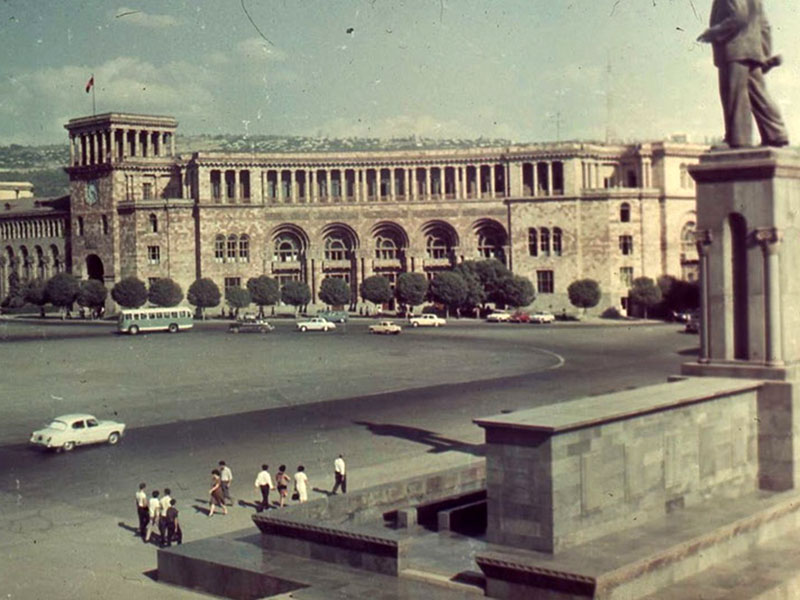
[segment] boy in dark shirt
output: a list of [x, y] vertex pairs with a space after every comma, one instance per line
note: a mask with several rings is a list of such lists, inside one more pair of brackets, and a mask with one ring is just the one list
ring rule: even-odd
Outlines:
[[176, 504], [176, 499], [171, 499], [169, 507], [166, 512], [166, 527], [167, 531], [166, 540], [166, 546], [170, 546], [172, 541], [175, 540], [179, 546], [182, 542], [182, 532], [179, 524], [178, 517], [179, 512], [175, 506]]

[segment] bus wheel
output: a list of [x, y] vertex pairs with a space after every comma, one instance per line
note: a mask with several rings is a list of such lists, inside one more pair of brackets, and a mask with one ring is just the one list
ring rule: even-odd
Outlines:
[[168, 328], [170, 333], [177, 333], [179, 329], [177, 324], [175, 323], [171, 323]]
[[128, 332], [132, 335], [137, 335], [139, 331], [139, 327], [136, 325], [132, 325], [131, 327], [130, 325]]

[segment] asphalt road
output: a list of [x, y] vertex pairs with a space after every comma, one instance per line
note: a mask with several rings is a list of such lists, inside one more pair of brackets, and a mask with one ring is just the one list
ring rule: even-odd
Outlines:
[[[369, 336], [364, 322], [355, 321], [331, 333], [295, 333], [290, 322], [279, 322], [272, 334], [228, 334], [224, 323], [203, 324], [192, 332], [131, 337], [112, 334], [107, 325], [1, 323], [0, 330], [4, 388], [0, 440], [0, 488], [4, 509], [0, 521], [4, 558], [1, 569], [31, 570], [43, 559], [53, 566], [54, 579], [20, 583], [10, 597], [37, 597], [64, 584], [58, 572], [84, 572], [86, 579], [65, 597], [97, 597], [119, 582], [132, 593], [137, 585], [152, 585], [141, 573], [155, 566], [154, 551], [133, 539], [133, 494], [140, 479], [154, 488], [171, 487], [179, 501], [188, 540], [248, 526], [251, 508], [235, 507], [230, 517], [204, 520], [209, 471], [222, 458], [234, 469], [233, 495], [249, 502], [254, 496], [253, 479], [261, 463], [307, 466], [312, 488], [330, 488], [332, 459], [341, 451], [347, 457], [352, 485], [361, 487], [381, 478], [410, 474], [421, 465], [441, 459], [469, 461], [482, 454], [482, 431], [471, 422], [473, 418], [663, 381], [696, 353], [697, 337], [682, 334], [675, 324], [597, 327], [585, 324], [542, 326], [455, 322], [442, 329], [405, 331], [401, 336]], [[102, 417], [115, 414], [131, 428], [117, 447], [99, 446], [58, 454], [34, 451], [25, 444], [31, 429], [58, 413], [89, 409]], [[99, 556], [92, 535], [101, 535], [105, 548]], [[192, 597], [182, 590], [170, 590], [171, 597]], [[72, 531], [86, 531], [78, 541]], [[64, 553], [72, 543], [77, 554]]]

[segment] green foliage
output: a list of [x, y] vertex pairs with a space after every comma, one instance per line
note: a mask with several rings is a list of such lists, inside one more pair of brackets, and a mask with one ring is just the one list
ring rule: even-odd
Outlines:
[[305, 282], [299, 281], [289, 281], [281, 288], [281, 298], [284, 303], [294, 306], [296, 308], [303, 306], [309, 303], [311, 299], [311, 295], [309, 287]]
[[497, 290], [495, 293], [498, 302], [514, 307], [526, 306], [532, 303], [535, 297], [534, 287], [528, 278], [516, 275], [512, 275], [499, 280], [497, 284]]
[[396, 299], [402, 304], [412, 307], [419, 305], [424, 301], [427, 294], [429, 285], [426, 276], [420, 273], [403, 273], [398, 276], [396, 284], [395, 295]]
[[500, 291], [500, 283], [512, 276], [511, 271], [502, 263], [496, 259], [488, 259], [479, 261], [466, 261], [457, 266], [455, 271], [464, 276], [476, 277], [483, 289], [483, 298], [474, 305], [481, 304], [487, 301], [498, 302], [502, 302]]
[[58, 307], [63, 308], [68, 308], [74, 303], [78, 295], [79, 289], [79, 282], [74, 276], [68, 273], [59, 273], [47, 281], [45, 288], [45, 294], [49, 302]]
[[148, 293], [148, 299], [150, 303], [156, 306], [167, 307], [171, 307], [179, 305], [183, 299], [184, 295], [182, 290], [179, 284], [169, 278], [159, 278], [150, 285]]
[[188, 302], [194, 306], [200, 309], [205, 319], [205, 309], [219, 305], [221, 300], [221, 294], [219, 289], [215, 282], [208, 278], [202, 278], [194, 281], [189, 288], [187, 295]]
[[249, 291], [241, 287], [230, 287], [225, 290], [225, 298], [229, 306], [235, 309], [237, 314], [239, 309], [248, 307], [251, 302], [251, 296]]
[[48, 302], [46, 291], [46, 281], [42, 279], [36, 279], [27, 282], [23, 290], [22, 295], [26, 302], [42, 307]]
[[662, 306], [666, 314], [672, 311], [682, 311], [697, 308], [700, 303], [700, 297], [699, 286], [697, 282], [688, 282], [669, 275], [664, 275], [658, 279], [658, 285], [662, 294]]
[[568, 296], [572, 305], [581, 309], [592, 308], [598, 304], [602, 295], [598, 282], [592, 279], [581, 279], [571, 283], [568, 288]]
[[251, 296], [252, 302], [258, 306], [263, 314], [263, 307], [268, 306], [275, 305], [281, 298], [280, 288], [276, 280], [265, 275], [262, 275], [257, 277], [248, 279], [246, 286]]
[[631, 289], [629, 291], [629, 296], [630, 300], [644, 307], [645, 319], [649, 309], [661, 302], [662, 296], [661, 290], [651, 278], [647, 277], [640, 277], [633, 280]]
[[378, 275], [374, 275], [363, 280], [360, 287], [361, 296], [364, 300], [372, 302], [376, 304], [382, 304], [392, 301], [393, 295], [389, 281], [385, 277]]
[[93, 309], [98, 309], [104, 305], [108, 294], [108, 290], [102, 282], [94, 279], [81, 281], [77, 298], [77, 302], [82, 306]]
[[116, 303], [125, 308], [137, 308], [145, 304], [148, 298], [148, 293], [144, 282], [135, 277], [128, 277], [116, 283], [111, 290], [111, 294], [112, 298]]
[[321, 283], [319, 293], [319, 298], [326, 304], [333, 306], [342, 306], [349, 303], [351, 298], [351, 294], [350, 287], [344, 279], [335, 277], [326, 277]]
[[431, 282], [429, 290], [430, 297], [435, 301], [445, 305], [450, 309], [454, 309], [461, 306], [466, 298], [467, 294], [467, 285], [463, 278], [457, 273], [450, 271], [446, 271], [437, 274]]

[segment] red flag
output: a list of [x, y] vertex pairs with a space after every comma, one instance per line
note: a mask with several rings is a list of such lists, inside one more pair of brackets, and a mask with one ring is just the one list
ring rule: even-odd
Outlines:
[[94, 79], [93, 74], [90, 79], [88, 81], [85, 87], [86, 94], [87, 93], [89, 93], [94, 84]]

